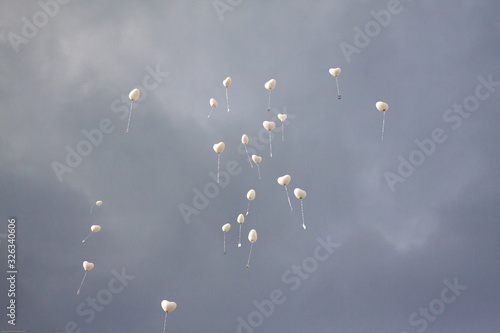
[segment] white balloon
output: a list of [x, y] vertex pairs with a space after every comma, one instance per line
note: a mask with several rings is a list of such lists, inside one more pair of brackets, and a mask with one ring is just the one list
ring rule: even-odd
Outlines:
[[244, 216], [243, 214], [239, 214], [237, 218], [237, 222], [240, 224], [243, 224], [245, 219], [244, 220]]
[[101, 230], [101, 226], [97, 225], [92, 225], [91, 227], [91, 231], [93, 232], [97, 232]]
[[341, 69], [339, 68], [331, 68], [330, 67], [329, 72], [332, 76], [336, 77], [341, 73]]
[[225, 232], [229, 231], [231, 226], [231, 224], [229, 223], [227, 223], [222, 226], [222, 231]]
[[252, 155], [252, 160], [257, 164], [258, 164], [262, 161], [262, 157], [257, 155]]
[[85, 271], [89, 271], [93, 269], [94, 268], [94, 264], [90, 262], [86, 261], [83, 262], [83, 267]]
[[161, 302], [161, 306], [164, 311], [164, 312], [168, 313], [174, 311], [177, 305], [175, 302], [170, 302], [166, 300], [164, 300]]
[[244, 145], [248, 144], [249, 140], [247, 135], [245, 134], [243, 134], [241, 140], [241, 141]]
[[271, 90], [275, 88], [276, 84], [276, 80], [274, 79], [273, 79], [269, 80], [269, 81], [265, 83], [265, 87], [267, 90]]
[[304, 213], [302, 199], [304, 199], [306, 196], [306, 191], [303, 190], [299, 188], [295, 188], [294, 193], [297, 198], [301, 200], [301, 204], [302, 220], [302, 225], [305, 231], [306, 228], [304, 216]]
[[254, 242], [257, 240], [257, 233], [255, 229], [252, 229], [249, 233], [248, 237], [249, 241], [253, 243]]
[[225, 146], [224, 142], [220, 142], [216, 144], [214, 144], [213, 148], [216, 153], [221, 154], [224, 150]]
[[264, 121], [263, 124], [263, 126], [266, 130], [271, 131], [275, 128], [275, 123], [271, 121]]
[[91, 207], [90, 212], [91, 214], [94, 206], [94, 205], [99, 206], [103, 205], [102, 204], [102, 201], [99, 201], [95, 202]]
[[388, 109], [388, 104], [384, 102], [380, 101], [379, 100], [376, 104], [376, 107], [379, 111], [384, 112]]
[[228, 77], [223, 81], [223, 85], [227, 88], [231, 85], [231, 79], [232, 78]]
[[297, 198], [301, 200], [305, 198], [307, 194], [306, 191], [303, 190], [299, 188], [295, 188], [294, 193], [294, 194]]
[[291, 176], [289, 175], [285, 175], [283, 176], [278, 178], [277, 181], [280, 185], [284, 186], [288, 185], [291, 179]]
[[285, 114], [278, 114], [277, 117], [283, 122], [287, 119], [287, 115]]
[[139, 98], [140, 94], [140, 90], [136, 88], [137, 89], [133, 89], [129, 94], [129, 98], [131, 101], [135, 101]]
[[255, 190], [252, 189], [248, 191], [247, 195], [247, 199], [251, 201], [254, 200], [256, 194]]
[[211, 98], [210, 101], [210, 106], [214, 108], [216, 108], [218, 105], [217, 101], [213, 98]]

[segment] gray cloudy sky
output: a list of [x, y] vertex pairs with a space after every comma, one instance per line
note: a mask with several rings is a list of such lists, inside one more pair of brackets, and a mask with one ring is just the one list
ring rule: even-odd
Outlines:
[[[1, 329], [31, 332], [161, 332], [164, 318], [160, 303], [165, 298], [179, 305], [167, 318], [167, 332], [430, 332], [496, 332], [500, 330], [499, 246], [500, 88], [500, 4], [496, 1], [263, 1], [241, 0], [195, 1], [41, 1], [3, 1], [0, 5], [0, 254], [0, 268], [7, 274], [7, 218], [16, 217], [16, 326], [7, 324], [8, 280], [1, 281]], [[288, 113], [283, 143], [279, 120], [273, 134], [273, 158], [269, 157], [268, 139], [261, 122], [276, 119], [277, 113]], [[246, 159], [239, 139], [244, 132], [250, 137], [249, 150], [263, 157], [260, 179]], [[221, 170], [232, 170], [217, 187], [210, 173], [216, 173], [217, 157], [211, 146], [221, 140], [227, 145], [221, 156]], [[258, 192], [242, 227], [243, 246], [239, 249], [237, 215], [247, 210], [246, 192], [252, 187]], [[127, 93], [139, 86], [142, 98], [134, 104], [129, 134], [125, 135], [128, 111]], [[296, 186], [308, 191], [303, 201], [307, 231], [301, 228], [300, 202], [291, 194]], [[294, 210], [290, 213], [284, 189], [275, 180], [286, 173], [293, 177], [288, 188]], [[246, 235], [254, 227], [260, 236], [253, 246], [250, 271], [245, 268], [250, 246]], [[380, 142], [383, 116], [374, 106], [380, 100], [387, 102], [384, 142]], [[84, 273], [82, 261], [95, 262], [95, 268], [88, 273], [80, 295], [75, 294]], [[327, 69], [341, 66], [339, 81], [342, 99], [337, 99], [335, 80]], [[265, 81], [277, 79], [268, 113]], [[226, 113], [224, 78], [232, 76], [229, 92], [230, 113]], [[102, 230], [81, 244], [92, 224], [102, 225]], [[227, 253], [224, 257], [222, 224], [233, 226], [226, 236]], [[209, 98], [220, 102], [208, 120]], [[105, 202], [90, 215], [89, 208], [97, 199]], [[211, 198], [201, 199], [197, 191], [207, 192]], [[67, 156], [70, 150], [87, 156]], [[90, 144], [84, 133], [94, 136]]]

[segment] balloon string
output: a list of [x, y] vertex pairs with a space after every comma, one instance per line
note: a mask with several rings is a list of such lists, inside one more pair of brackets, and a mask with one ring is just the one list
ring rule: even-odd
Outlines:
[[94, 202], [92, 206], [91, 205], [90, 213], [92, 213], [93, 206], [96, 204]]
[[127, 127], [126, 134], [128, 134], [130, 122], [132, 109], [133, 105], [133, 100], [131, 103], [130, 110], [129, 114]]
[[249, 264], [251, 256], [253, 245], [253, 243], [251, 243], [251, 246], [248, 259], [246, 268], [249, 269]]
[[289, 196], [286, 184], [285, 187], [286, 192], [289, 205], [291, 209], [292, 212], [293, 210]]
[[246, 215], [250, 214], [249, 213], [250, 199], [248, 202]]
[[304, 217], [303, 204], [301, 199], [301, 205], [302, 217], [303, 225], [302, 225], [305, 230], [306, 228], [304, 221]]
[[250, 158], [249, 153], [247, 149], [246, 145], [244, 145], [248, 160], [251, 166], [252, 169], [253, 167], [253, 165]]
[[337, 77], [335, 77], [336, 81], [337, 88], [338, 94], [338, 99], [341, 99], [341, 95], [340, 94], [338, 81]]
[[210, 118], [212, 110], [213, 109], [211, 109], [207, 118]]
[[226, 96], [227, 108], [227, 112], [231, 111], [229, 109], [228, 94], [228, 90], [226, 87]]
[[217, 179], [217, 183], [219, 183], [219, 175], [220, 161], [220, 154], [218, 154], [218, 165], [217, 170], [218, 168]]
[[260, 170], [259, 164], [257, 164], [258, 171], [259, 177], [259, 181], [261, 179]]
[[238, 247], [241, 247], [241, 230], [242, 226], [240, 223], [239, 230], [239, 240]]
[[284, 122], [282, 125], [282, 142], [284, 142]]
[[225, 236], [226, 232], [224, 232], [224, 256], [226, 253], [226, 238], [225, 240], [226, 237]]
[[269, 91], [269, 95], [268, 106], [268, 110], [267, 110], [269, 113], [270, 109], [270, 105], [271, 95], [271, 91]]
[[270, 157], [272, 157], [272, 142], [271, 133], [269, 130], [269, 134], [270, 148]]
[[79, 295], [80, 291], [81, 288], [85, 279], [87, 272], [88, 271], [86, 271], [83, 278], [79, 288], [77, 292], [77, 295]]
[[164, 324], [163, 333], [165, 333], [166, 322], [167, 316], [168, 313], [166, 311], [165, 316]]
[[82, 242], [83, 243], [89, 238], [92, 233], [92, 230]]
[[382, 132], [382, 143], [383, 141], [385, 126], [385, 112], [383, 113], [383, 117]]

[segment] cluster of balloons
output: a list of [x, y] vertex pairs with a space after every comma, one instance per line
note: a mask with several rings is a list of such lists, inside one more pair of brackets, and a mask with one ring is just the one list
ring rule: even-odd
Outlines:
[[[83, 262], [83, 267], [85, 271], [85, 273], [82, 280], [80, 285], [77, 291], [78, 296], [79, 295], [81, 288], [83, 284], [88, 271], [92, 270], [94, 268], [94, 264], [90, 262], [86, 261]], [[82, 244], [83, 243], [89, 238], [92, 233], [96, 233], [100, 231], [101, 230], [101, 226], [97, 225], [92, 225], [90, 229], [91, 229], [91, 232], [82, 240]], [[92, 209], [94, 206], [98, 206], [98, 207], [102, 205], [102, 201], [100, 200], [99, 200], [92, 205], [90, 211], [92, 214]]]
[[[130, 107], [128, 120], [127, 125], [126, 134], [128, 134], [133, 105], [133, 102], [139, 99], [140, 95], [140, 90], [136, 88], [132, 90], [129, 94], [129, 98], [131, 102]], [[164, 299], [161, 303], [162, 308], [165, 313], [165, 319], [163, 332], [165, 332], [166, 320], [167, 314], [173, 311], [178, 305], [174, 302], [170, 302]], [[85, 272], [79, 287], [77, 291], [77, 295], [79, 295], [87, 274], [90, 271], [94, 268], [94, 263], [87, 261], [83, 261], [83, 267]], [[82, 241], [84, 244], [88, 238], [94, 233], [98, 233], [101, 229], [101, 225], [92, 225], [90, 228], [90, 232]], [[224, 149], [224, 144], [222, 141], [221, 143], [214, 145], [214, 150], [220, 155]], [[100, 207], [103, 202], [99, 200], [92, 204], [90, 210], [92, 214], [94, 206]], [[225, 88], [229, 87], [232, 79], [228, 78], [224, 82]], [[211, 99], [210, 104], [213, 108], [217, 107], [217, 103], [215, 99]], [[228, 112], [229, 112], [229, 104], [226, 89], [226, 96]], [[220, 164], [220, 158], [219, 161]]]
[[[379, 100], [376, 104], [376, 108], [381, 112], [383, 112], [382, 133], [381, 141], [383, 141], [384, 136], [385, 118], [385, 112], [388, 108], [388, 104], [384, 102], [380, 101]], [[341, 98], [338, 81], [338, 77], [341, 73], [341, 69], [339, 68], [330, 68], [329, 71], [330, 74], [335, 77], [337, 88], [338, 95], [338, 99], [342, 99]]]
[[[286, 191], [288, 202], [292, 213], [293, 209], [289, 196], [287, 186], [290, 182], [291, 180], [291, 176], [287, 174], [287, 175], [282, 176], [277, 179], [278, 184], [284, 186]], [[306, 228], [304, 221], [304, 215], [303, 208], [302, 199], [304, 199], [306, 195], [306, 191], [303, 190], [299, 188], [295, 188], [294, 193], [297, 199], [301, 200], [302, 221], [303, 223], [302, 225], [305, 230]]]
[[[265, 89], [269, 91], [268, 107], [267, 111], [270, 111], [271, 93], [271, 91], [275, 88], [276, 84], [276, 80], [275, 79], [271, 79], [264, 84]], [[223, 86], [226, 88], [226, 94], [227, 112], [229, 112], [230, 111], [229, 106], [228, 89], [231, 84], [231, 77], [228, 77], [222, 81]], [[210, 98], [209, 103], [212, 108], [213, 109], [217, 108], [218, 104], [216, 100], [214, 98]], [[210, 118], [212, 110], [211, 110], [208, 116], [208, 118]]]
[[[239, 213], [237, 220], [239, 227], [238, 247], [241, 247], [241, 236], [242, 226], [245, 221], [245, 217], [249, 214], [250, 203], [255, 199], [256, 193], [254, 189], [250, 189], [246, 195], [248, 200], [247, 210], [245, 215]], [[252, 160], [257, 167], [259, 179], [261, 179], [260, 167], [259, 166], [262, 161], [262, 157], [254, 154], [250, 157], [247, 147], [249, 140], [248, 135], [242, 134], [241, 141], [244, 146], [249, 164], [253, 168]], [[292, 178], [288, 173], [276, 179], [279, 185], [284, 186], [291, 213], [293, 209], [287, 186]], [[306, 191], [300, 188], [295, 188], [293, 192], [296, 198], [300, 200], [302, 217], [302, 228], [306, 229], [304, 216], [303, 201], [307, 194]], [[128, 135], [132, 110], [133, 106], [133, 102], [138, 100], [140, 96], [140, 90], [136, 88], [129, 93], [129, 98], [131, 102], [126, 132]], [[165, 332], [167, 314], [176, 309], [177, 303], [163, 300], [160, 305], [165, 313], [164, 327], [163, 332]], [[272, 159], [272, 142], [271, 131], [275, 129], [276, 123], [272, 121], [264, 121], [262, 124], [269, 134], [269, 154]], [[220, 142], [213, 145], [213, 149], [218, 154], [217, 173], [217, 182], [219, 182], [220, 162], [220, 156], [225, 148], [225, 142]], [[251, 244], [246, 267], [249, 269], [250, 262], [253, 246], [257, 239], [257, 232], [253, 228], [248, 235], [248, 239]], [[385, 112], [388, 108], [388, 104], [379, 100], [376, 104], [376, 108], [384, 114], [382, 125], [382, 141], [383, 141], [385, 125]], [[265, 89], [269, 91], [268, 104], [267, 111], [270, 111], [271, 101], [271, 92], [276, 86], [276, 79], [271, 79], [264, 84]], [[84, 261], [83, 266], [85, 273], [77, 292], [79, 294], [85, 280], [87, 273], [94, 268], [94, 263]], [[330, 68], [329, 73], [335, 77], [338, 95], [338, 99], [341, 99], [338, 78], [341, 72], [341, 68]], [[230, 111], [229, 104], [228, 89], [231, 84], [231, 78], [229, 77], [222, 81], [226, 93], [227, 112]], [[287, 114], [278, 114], [277, 117], [281, 121], [282, 142], [284, 142], [284, 131], [285, 121], [287, 118]], [[82, 244], [94, 233], [101, 231], [101, 226], [92, 224], [90, 233], [82, 240]], [[222, 226], [222, 230], [224, 234], [224, 254], [226, 254], [226, 233], [231, 229], [231, 224], [227, 223]], [[211, 110], [208, 116], [209, 119], [213, 109], [218, 108], [218, 103], [214, 98], [210, 98], [209, 102]], [[93, 206], [101, 207], [103, 201], [99, 200], [92, 204], [90, 211], [92, 214]]]
[[[252, 169], [253, 167], [252, 160], [257, 167], [259, 178], [261, 180], [260, 163], [263, 161], [261, 156], [254, 154], [250, 156], [247, 146], [249, 142], [249, 138], [246, 134], [242, 134], [241, 141], [245, 150], [247, 159]], [[247, 194], [248, 204], [246, 214], [239, 214], [237, 218], [237, 222], [239, 226], [238, 247], [241, 247], [241, 238], [242, 226], [245, 221], [245, 217], [249, 214], [250, 203], [255, 199], [256, 193], [254, 189], [250, 189]], [[269, 132], [269, 154], [272, 159], [272, 139], [271, 132], [276, 126], [276, 122], [267, 120], [262, 123], [263, 128]], [[287, 174], [277, 179], [278, 184], [284, 186], [291, 212], [293, 212], [293, 208], [290, 199], [287, 186], [291, 180], [291, 176]], [[220, 159], [220, 154], [225, 150], [225, 142], [220, 142], [213, 145], [213, 149], [218, 155], [217, 178], [217, 182], [219, 182]], [[306, 230], [302, 199], [306, 198], [306, 192], [299, 188], [294, 189], [295, 196], [301, 201], [302, 221], [302, 227]], [[254, 228], [248, 233], [248, 238], [251, 244], [247, 264], [247, 270], [249, 268], [253, 244], [257, 239], [257, 233]], [[269, 91], [268, 112], [270, 109], [271, 91], [276, 87], [276, 79], [271, 79], [263, 85]], [[231, 223], [226, 223], [222, 225], [223, 237], [223, 253], [226, 254], [226, 234], [231, 230]], [[226, 89], [226, 94], [227, 110], [229, 113], [228, 88], [231, 83], [231, 78], [229, 76], [222, 82]], [[284, 127], [287, 114], [278, 114], [278, 118], [282, 123], [282, 143], [284, 140]], [[210, 105], [213, 109], [218, 106], [217, 102], [214, 98], [210, 98]], [[331, 74], [337, 77], [341, 69], [337, 69]], [[212, 110], [208, 116], [210, 117]]]
[[[257, 239], [257, 233], [255, 229], [253, 229], [249, 232], [248, 239], [251, 243], [251, 245], [248, 259], [246, 268], [249, 269], [249, 264], [252, 250], [253, 244]], [[226, 233], [230, 230], [231, 226], [231, 223], [227, 223], [222, 226], [222, 230], [224, 234], [224, 256], [226, 253]], [[237, 220], [240, 226], [239, 229], [239, 240], [238, 247], [241, 247], [241, 228], [244, 221], [245, 220], [243, 214], [239, 214]]]
[[[231, 84], [231, 79], [232, 78], [228, 77], [222, 81], [223, 85], [226, 89], [226, 96], [227, 112], [229, 112], [230, 111], [229, 106], [228, 89]], [[212, 108], [213, 109], [217, 108], [218, 104], [216, 100], [214, 98], [210, 98], [209, 103]], [[208, 116], [208, 118], [210, 118], [212, 110], [211, 110]]]

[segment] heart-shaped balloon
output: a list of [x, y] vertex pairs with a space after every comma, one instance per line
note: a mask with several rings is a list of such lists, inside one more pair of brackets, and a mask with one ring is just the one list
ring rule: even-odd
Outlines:
[[341, 73], [341, 69], [339, 68], [331, 68], [330, 67], [329, 72], [332, 76], [336, 77]]
[[170, 302], [166, 300], [164, 300], [161, 302], [161, 306], [164, 311], [164, 312], [168, 313], [174, 311], [177, 305], [175, 302]]
[[254, 200], [256, 194], [255, 190], [252, 189], [248, 191], [247, 195], [247, 199], [251, 201]]
[[289, 175], [285, 175], [283, 176], [278, 178], [277, 181], [280, 185], [284, 186], [288, 185], [291, 179], [291, 176]]
[[275, 123], [271, 121], [264, 121], [263, 124], [263, 126], [266, 130], [271, 131], [275, 128]]
[[225, 147], [225, 146], [224, 142], [220, 142], [216, 144], [214, 144], [213, 148], [216, 153], [221, 154], [223, 151]]
[[283, 122], [287, 119], [287, 115], [285, 114], [278, 114], [277, 117]]
[[254, 242], [257, 240], [257, 233], [255, 229], [252, 229], [249, 233], [248, 237], [249, 241], [253, 243]]
[[97, 225], [92, 225], [91, 227], [91, 231], [93, 232], [97, 232], [101, 230], [101, 226]]
[[258, 164], [262, 161], [262, 157], [257, 155], [252, 155], [252, 160], [257, 164]]
[[229, 77], [228, 77], [223, 81], [223, 85], [227, 88], [230, 86], [231, 82], [231, 78]]
[[218, 105], [217, 101], [213, 98], [211, 98], [210, 101], [210, 106], [214, 108], [216, 108]]
[[84, 261], [83, 264], [83, 268], [87, 271], [89, 271], [93, 269], [94, 268], [94, 264], [90, 262], [86, 261]]
[[227, 223], [222, 226], [222, 231], [225, 232], [229, 231], [231, 226], [231, 224], [229, 223]]
[[267, 90], [271, 90], [275, 88], [276, 84], [276, 80], [274, 79], [273, 79], [269, 80], [269, 81], [265, 83], [265, 87]]
[[294, 193], [294, 194], [297, 198], [301, 200], [306, 197], [306, 191], [303, 190], [299, 188], [295, 188]]
[[384, 102], [380, 101], [379, 100], [376, 104], [376, 107], [379, 111], [384, 112], [388, 109], [388, 104]]
[[129, 94], [129, 98], [131, 101], [135, 101], [139, 98], [140, 94], [140, 90], [136, 88], [137, 89], [133, 89]]

